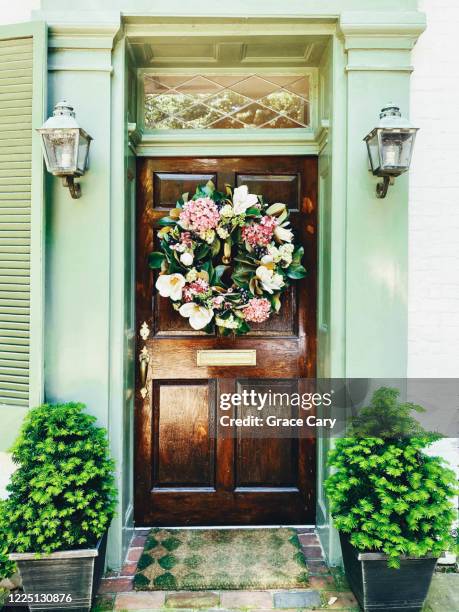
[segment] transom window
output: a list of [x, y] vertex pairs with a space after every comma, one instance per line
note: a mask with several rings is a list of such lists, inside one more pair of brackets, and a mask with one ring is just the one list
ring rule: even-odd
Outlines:
[[309, 128], [311, 123], [310, 94], [310, 75], [300, 74], [254, 74], [226, 74], [222, 75], [202, 74], [197, 75], [149, 74], [144, 76], [144, 120], [146, 129], [242, 129], [246, 128], [267, 129], [276, 129]]

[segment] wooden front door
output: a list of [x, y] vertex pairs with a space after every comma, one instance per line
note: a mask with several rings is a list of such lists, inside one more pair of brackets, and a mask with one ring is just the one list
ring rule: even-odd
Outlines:
[[[137, 331], [145, 321], [143, 338], [138, 333], [137, 356], [145, 346], [150, 359], [145, 398], [141, 395], [138, 374], [136, 391], [135, 498], [136, 525], [252, 525], [313, 523], [315, 518], [315, 451], [313, 439], [269, 438], [248, 439], [233, 429], [230, 433], [219, 424], [219, 394], [255, 387], [267, 378], [280, 388], [290, 384], [288, 380], [315, 376], [316, 348], [316, 233], [317, 157], [289, 157], [199, 158], [147, 158], [138, 160], [137, 240]], [[193, 331], [186, 320], [173, 310], [168, 299], [159, 297], [154, 287], [154, 275], [147, 265], [148, 254], [154, 249], [155, 229], [158, 219], [168, 213], [183, 192], [194, 193], [196, 186], [211, 180], [223, 192], [225, 183], [248, 186], [251, 193], [262, 194], [268, 202], [284, 202], [289, 206], [297, 237], [305, 246], [304, 264], [309, 274], [284, 296], [281, 312], [242, 337], [217, 337]], [[197, 351], [203, 349], [256, 349], [256, 366], [197, 366]]]

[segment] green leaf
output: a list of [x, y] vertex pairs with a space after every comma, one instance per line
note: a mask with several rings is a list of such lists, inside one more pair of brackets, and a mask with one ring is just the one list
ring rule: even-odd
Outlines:
[[229, 269], [229, 266], [221, 265], [217, 265], [214, 270], [214, 273], [213, 282], [216, 286], [221, 284], [221, 279], [225, 271], [225, 270]]
[[161, 268], [161, 266], [165, 258], [165, 257], [164, 253], [158, 252], [153, 252], [148, 256], [148, 261], [149, 267], [153, 269], [157, 269]]
[[215, 189], [215, 185], [214, 184], [210, 179], [206, 184], [202, 189], [202, 190], [206, 195], [210, 196], [214, 193]]
[[219, 239], [217, 238], [216, 237], [211, 245], [211, 253], [213, 257], [217, 255], [219, 252], [221, 247], [221, 243]]
[[177, 224], [176, 220], [166, 216], [159, 219], [158, 224], [160, 226], [174, 226]]
[[206, 257], [209, 253], [211, 249], [210, 245], [206, 243], [202, 243], [195, 249], [194, 253], [195, 259], [200, 260]]
[[210, 282], [212, 283], [212, 280], [214, 276], [214, 268], [211, 261], [209, 260], [202, 264], [201, 269], [206, 271], [208, 273]]
[[304, 248], [301, 246], [294, 251], [292, 258], [292, 263], [295, 264], [301, 264], [301, 261], [304, 255]]
[[279, 293], [276, 293], [271, 296], [271, 303], [274, 310], [277, 314], [279, 312], [281, 308], [281, 304], [280, 295]]
[[255, 207], [249, 207], [245, 212], [246, 215], [248, 216], [261, 217], [261, 212], [259, 208]]
[[236, 330], [236, 334], [239, 335], [245, 334], [251, 330], [250, 326], [245, 320], [241, 320], [241, 321], [238, 328]]
[[290, 265], [288, 269], [287, 267], [286, 273], [289, 278], [294, 279], [300, 279], [305, 277], [306, 273], [306, 269], [301, 265]]

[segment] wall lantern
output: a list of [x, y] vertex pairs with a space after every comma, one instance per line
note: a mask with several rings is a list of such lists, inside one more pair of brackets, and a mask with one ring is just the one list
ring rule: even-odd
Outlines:
[[402, 117], [398, 106], [390, 104], [381, 110], [379, 123], [364, 139], [367, 145], [369, 159], [373, 175], [383, 178], [383, 181], [378, 183], [376, 187], [377, 197], [385, 199], [389, 185], [394, 184], [394, 178], [409, 170], [417, 129], [407, 119]]
[[43, 152], [48, 172], [56, 176], [62, 176], [64, 186], [69, 188], [71, 197], [77, 200], [81, 195], [81, 188], [79, 184], [74, 182], [74, 178], [83, 175], [87, 169], [90, 143], [92, 139], [78, 124], [75, 118], [74, 109], [65, 99], [55, 105], [52, 117], [48, 118], [41, 128], [37, 130], [41, 135]]

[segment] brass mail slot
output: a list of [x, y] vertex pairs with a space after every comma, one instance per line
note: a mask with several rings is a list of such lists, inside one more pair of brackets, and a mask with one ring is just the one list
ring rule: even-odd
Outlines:
[[256, 350], [246, 350], [231, 349], [227, 350], [197, 350], [197, 366], [256, 366]]

